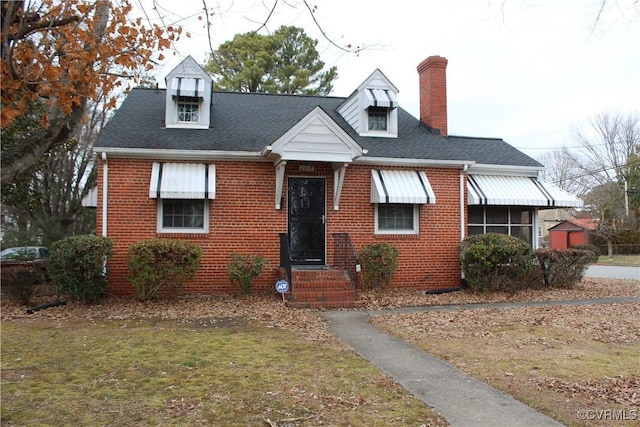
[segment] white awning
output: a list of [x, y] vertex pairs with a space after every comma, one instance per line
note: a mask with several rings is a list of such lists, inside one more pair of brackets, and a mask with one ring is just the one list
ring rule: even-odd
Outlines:
[[196, 164], [186, 163], [153, 163], [149, 194], [149, 198], [176, 199], [215, 199], [215, 165]]
[[204, 79], [198, 78], [182, 78], [178, 77], [172, 79], [171, 85], [170, 92], [172, 96], [198, 97], [203, 98], [205, 91], [205, 83]]
[[368, 107], [372, 106], [377, 107], [395, 108], [398, 106], [398, 102], [397, 98], [395, 94], [392, 90], [380, 89], [365, 89], [364, 91], [366, 95], [368, 103]]
[[531, 177], [486, 175], [469, 175], [467, 188], [468, 192], [468, 205], [500, 205], [523, 206], [552, 207], [583, 207], [583, 201], [552, 184]]
[[372, 170], [371, 193], [371, 203], [393, 203], [416, 204], [435, 204], [436, 200], [435, 194], [432, 189], [424, 171], [394, 170]]
[[96, 208], [97, 206], [97, 187], [95, 187], [90, 190], [89, 191], [87, 195], [81, 200], [81, 205], [84, 207]]

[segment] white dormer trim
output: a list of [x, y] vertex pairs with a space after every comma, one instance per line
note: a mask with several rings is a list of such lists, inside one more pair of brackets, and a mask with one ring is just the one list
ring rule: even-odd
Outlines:
[[[209, 129], [210, 124], [210, 115], [212, 99], [212, 77], [190, 56], [188, 56], [165, 77], [166, 86], [165, 127], [171, 128]], [[185, 110], [195, 112], [192, 114], [185, 114]], [[184, 119], [179, 121], [179, 116]], [[181, 102], [183, 106], [179, 109]]]
[[355, 159], [363, 155], [366, 151], [346, 133], [322, 108], [318, 106], [300, 120], [265, 150], [267, 157], [275, 161], [288, 160], [350, 163]]
[[[378, 68], [341, 104], [338, 110], [342, 117], [357, 131], [360, 136], [396, 138], [398, 134], [398, 124], [397, 113], [398, 101], [397, 96], [398, 90]], [[369, 117], [370, 108], [375, 108], [378, 114], [386, 111], [386, 130], [376, 130], [370, 129], [369, 122]]]

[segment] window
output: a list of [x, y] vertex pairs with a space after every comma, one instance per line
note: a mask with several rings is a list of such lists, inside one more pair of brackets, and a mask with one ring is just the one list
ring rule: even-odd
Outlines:
[[179, 96], [177, 103], [177, 115], [178, 113], [177, 122], [198, 123], [199, 121], [199, 112], [200, 98], [195, 97], [191, 97]]
[[376, 233], [383, 234], [418, 234], [418, 205], [407, 204], [379, 203], [376, 209]]
[[533, 237], [533, 213], [532, 209], [519, 207], [495, 206], [468, 206], [468, 235], [472, 235], [490, 233], [508, 234], [521, 239], [532, 245]]
[[209, 220], [208, 209], [208, 205], [205, 200], [177, 199], [160, 199], [158, 205], [158, 232], [177, 232], [204, 233], [208, 232], [208, 224]]
[[388, 131], [388, 113], [386, 108], [376, 107], [370, 107], [367, 109], [368, 119], [368, 131]]

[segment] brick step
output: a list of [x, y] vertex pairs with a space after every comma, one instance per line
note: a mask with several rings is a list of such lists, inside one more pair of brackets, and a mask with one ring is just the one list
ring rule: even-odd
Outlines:
[[302, 290], [332, 290], [352, 289], [352, 286], [350, 282], [342, 280], [340, 281], [329, 281], [325, 280], [311, 281], [294, 281], [293, 291]]
[[323, 269], [313, 270], [296, 269], [292, 271], [292, 280], [293, 284], [291, 297], [287, 304], [290, 308], [309, 308], [318, 309], [349, 308], [355, 308], [360, 306], [356, 299], [356, 294], [348, 277], [344, 270], [336, 269]]
[[361, 301], [349, 300], [344, 301], [324, 301], [320, 302], [306, 301], [287, 301], [287, 306], [291, 308], [300, 309], [328, 309], [351, 308], [361, 308], [363, 304]]
[[293, 270], [292, 273], [293, 281], [327, 280], [349, 280], [345, 272], [341, 270], [333, 269], [329, 270]]
[[355, 292], [352, 290], [346, 290], [314, 291], [310, 290], [308, 291], [295, 291], [292, 296], [294, 301], [322, 301], [345, 300], [355, 300]]

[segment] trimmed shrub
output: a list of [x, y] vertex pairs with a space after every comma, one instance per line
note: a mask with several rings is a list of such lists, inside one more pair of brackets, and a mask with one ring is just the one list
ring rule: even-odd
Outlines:
[[200, 247], [193, 243], [181, 240], [157, 238], [133, 243], [128, 250], [129, 281], [136, 290], [138, 298], [142, 300], [149, 300], [157, 298], [161, 291], [167, 293], [177, 293], [182, 291], [184, 281], [194, 277], [200, 266], [202, 251]]
[[398, 267], [398, 259], [399, 252], [397, 248], [387, 243], [379, 243], [377, 244], [370, 244], [363, 247], [360, 253], [359, 258], [362, 268], [362, 273], [365, 287], [373, 289], [381, 287], [390, 283], [393, 275]]
[[252, 293], [252, 285], [253, 279], [259, 276], [263, 269], [265, 262], [264, 258], [259, 255], [252, 256], [250, 255], [235, 253], [231, 253], [231, 261], [227, 268], [230, 281], [238, 286], [243, 294], [248, 295]]
[[2, 294], [20, 304], [27, 305], [29, 304], [34, 293], [34, 288], [40, 282], [41, 274], [35, 266], [26, 264], [2, 268], [1, 274], [2, 286]]
[[459, 257], [467, 285], [472, 289], [484, 291], [507, 290], [513, 292], [526, 285], [526, 279], [531, 273], [533, 266], [530, 247], [525, 241], [509, 235], [494, 233], [469, 236], [459, 245]]
[[590, 263], [597, 262], [598, 256], [594, 250], [570, 248], [568, 249], [539, 249], [534, 252], [534, 256], [537, 263], [540, 267], [544, 286], [548, 287], [565, 288], [570, 288], [582, 280], [585, 272]]
[[77, 300], [89, 304], [95, 303], [104, 296], [107, 284], [106, 262], [112, 253], [112, 240], [106, 237], [90, 235], [84, 235], [70, 237], [54, 243], [51, 247], [48, 270], [49, 275], [58, 293], [69, 296], [73, 300]]
[[571, 246], [572, 249], [585, 250], [593, 252], [595, 259], [596, 260], [592, 262], [597, 262], [597, 260], [600, 255], [600, 251], [598, 247], [594, 245], [574, 245], [576, 246]]

